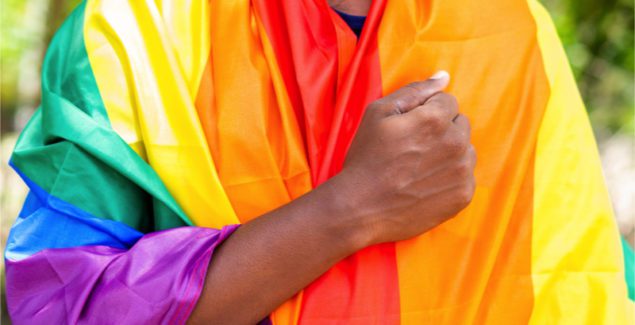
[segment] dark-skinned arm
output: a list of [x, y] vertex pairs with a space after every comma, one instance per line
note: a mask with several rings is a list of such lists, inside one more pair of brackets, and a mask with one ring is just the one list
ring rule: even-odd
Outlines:
[[190, 319], [191, 324], [254, 324], [344, 258], [369, 245], [406, 239], [421, 234], [452, 217], [470, 202], [474, 189], [473, 169], [475, 164], [474, 148], [469, 144], [469, 124], [466, 118], [458, 113], [458, 105], [453, 97], [440, 91], [448, 84], [448, 74], [440, 73], [433, 79], [408, 85], [377, 101], [369, 106], [350, 149], [342, 172], [307, 194], [242, 226], [217, 249], [209, 267], [203, 291]]

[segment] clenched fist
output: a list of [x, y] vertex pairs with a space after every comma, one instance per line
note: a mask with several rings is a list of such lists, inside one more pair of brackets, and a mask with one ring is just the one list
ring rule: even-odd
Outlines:
[[440, 72], [426, 81], [412, 83], [369, 105], [346, 158], [343, 169], [338, 177], [344, 178], [346, 199], [354, 210], [360, 223], [370, 230], [370, 242], [374, 244], [407, 239], [425, 232], [451, 218], [470, 203], [475, 189], [474, 170], [476, 159], [474, 147], [470, 143], [470, 125], [468, 119], [459, 113], [457, 101], [452, 95], [442, 92], [449, 82], [449, 75], [445, 72]]
[[370, 245], [406, 239], [425, 232], [452, 217], [469, 203], [474, 191], [474, 176], [475, 154], [470, 142], [470, 128], [467, 118], [459, 113], [455, 98], [442, 92], [449, 80], [447, 73], [441, 73], [428, 80], [411, 84], [369, 105], [350, 149], [342, 171], [310, 192], [241, 226], [214, 251], [203, 292], [190, 321], [204, 324], [254, 324], [341, 260]]

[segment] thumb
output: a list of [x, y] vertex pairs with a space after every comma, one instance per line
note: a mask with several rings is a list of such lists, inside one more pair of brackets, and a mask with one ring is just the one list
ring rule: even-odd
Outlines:
[[450, 81], [450, 76], [448, 72], [444, 70], [441, 70], [437, 72], [426, 81], [428, 81], [432, 83], [431, 88], [435, 88], [439, 91], [441, 91], [445, 89], [448, 85]]
[[410, 111], [417, 107], [422, 105], [431, 97], [435, 94], [444, 90], [450, 82], [450, 76], [448, 72], [441, 70], [436, 73], [428, 79], [424, 81], [420, 81], [409, 84], [382, 98], [382, 107], [387, 115], [402, 114]]

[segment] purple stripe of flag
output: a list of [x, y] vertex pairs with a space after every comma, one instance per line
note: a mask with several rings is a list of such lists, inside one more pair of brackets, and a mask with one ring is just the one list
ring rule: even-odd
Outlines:
[[80, 323], [103, 324], [146, 324], [185, 323], [196, 303], [201, 292], [210, 259], [215, 248], [239, 226], [226, 226], [222, 230], [194, 227], [182, 227], [145, 235], [129, 250], [103, 246], [87, 246], [45, 250], [19, 261], [6, 260], [7, 272], [7, 299], [10, 316], [15, 324], [73, 324]]

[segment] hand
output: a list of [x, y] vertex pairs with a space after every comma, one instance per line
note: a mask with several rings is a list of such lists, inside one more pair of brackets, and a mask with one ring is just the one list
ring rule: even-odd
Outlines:
[[476, 159], [474, 147], [470, 143], [470, 127], [468, 119], [459, 113], [456, 98], [442, 91], [450, 81], [447, 72], [441, 72], [426, 81], [412, 83], [369, 105], [347, 155], [342, 172], [338, 175], [347, 188], [342, 190], [350, 207], [357, 219], [369, 232], [369, 243], [373, 244], [407, 239], [425, 232], [451, 218], [470, 203], [475, 189], [474, 170]]
[[422, 233], [448, 219], [468, 204], [474, 190], [473, 170], [475, 161], [474, 151], [469, 144], [469, 127], [466, 117], [459, 115], [455, 98], [440, 92], [448, 83], [448, 76], [443, 74], [438, 78], [409, 85], [370, 105], [358, 131], [341, 172], [318, 187], [293, 201], [244, 224], [216, 249], [206, 277], [204, 288], [190, 319], [190, 323], [213, 324], [253, 324], [264, 317], [290, 297], [309, 284], [340, 260], [369, 245], [405, 239]]

